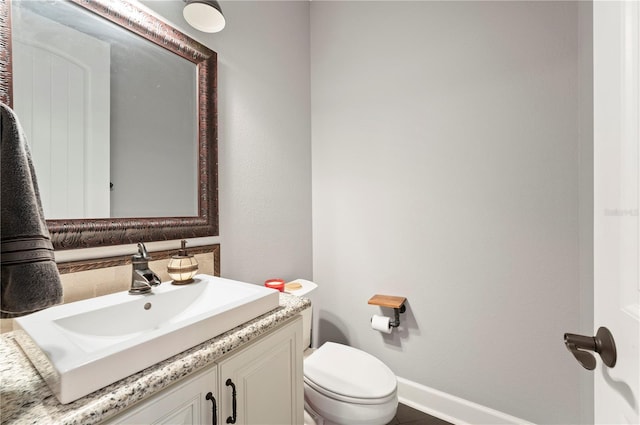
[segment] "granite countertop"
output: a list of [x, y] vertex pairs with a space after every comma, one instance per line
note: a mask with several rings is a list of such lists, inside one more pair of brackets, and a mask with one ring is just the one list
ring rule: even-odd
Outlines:
[[11, 332], [0, 335], [0, 375], [1, 379], [0, 400], [0, 424], [96, 424], [114, 416], [127, 408], [210, 364], [229, 352], [238, 348], [275, 328], [312, 304], [308, 299], [282, 293], [280, 297], [280, 307], [272, 311], [192, 348], [66, 405], [60, 404], [44, 381], [17, 344]]

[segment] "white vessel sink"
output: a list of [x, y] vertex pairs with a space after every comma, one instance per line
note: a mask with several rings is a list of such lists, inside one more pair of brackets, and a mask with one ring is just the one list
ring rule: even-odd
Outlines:
[[15, 319], [14, 325], [16, 339], [61, 403], [68, 403], [192, 347], [272, 310], [279, 306], [279, 293], [275, 290], [256, 285], [205, 275], [197, 275], [192, 284], [178, 286], [167, 283], [155, 287], [150, 295], [130, 295], [127, 291], [58, 306]]

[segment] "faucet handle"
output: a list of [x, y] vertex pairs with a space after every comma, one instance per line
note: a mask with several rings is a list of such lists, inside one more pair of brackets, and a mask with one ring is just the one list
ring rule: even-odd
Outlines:
[[148, 253], [144, 244], [144, 243], [141, 242], [137, 244], [138, 248], [138, 254], [134, 254], [134, 259], [143, 260], [150, 260], [151, 258]]

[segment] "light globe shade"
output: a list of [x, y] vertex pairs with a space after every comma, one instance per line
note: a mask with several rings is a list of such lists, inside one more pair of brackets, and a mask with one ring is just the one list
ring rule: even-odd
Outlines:
[[213, 33], [221, 31], [225, 26], [226, 22], [221, 9], [217, 1], [213, 0], [186, 0], [187, 3], [183, 10], [183, 15], [186, 21], [193, 27], [198, 30], [209, 33]]

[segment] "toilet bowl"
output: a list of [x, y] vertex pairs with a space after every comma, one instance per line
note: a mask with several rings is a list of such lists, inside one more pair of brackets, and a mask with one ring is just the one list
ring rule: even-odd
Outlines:
[[386, 365], [370, 354], [342, 344], [327, 342], [304, 360], [304, 391], [305, 407], [310, 415], [315, 417], [317, 425], [384, 425], [391, 421], [395, 415], [398, 403], [396, 377]]
[[[303, 361], [305, 414], [304, 419], [306, 425], [384, 425], [390, 422], [396, 414], [398, 402], [396, 376], [384, 363], [372, 355], [358, 349], [345, 345], [326, 341], [320, 348], [307, 350]], [[312, 307], [302, 311], [303, 325], [303, 347], [310, 347], [311, 339]], [[289, 292], [294, 295], [306, 295], [317, 287], [315, 283], [299, 279], [295, 281], [301, 284], [302, 290]]]

